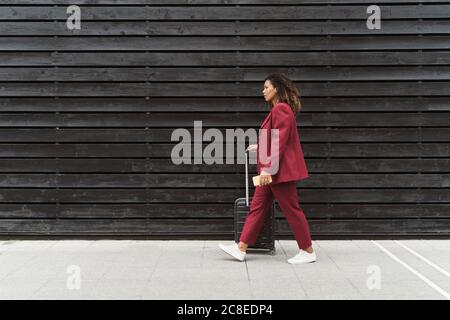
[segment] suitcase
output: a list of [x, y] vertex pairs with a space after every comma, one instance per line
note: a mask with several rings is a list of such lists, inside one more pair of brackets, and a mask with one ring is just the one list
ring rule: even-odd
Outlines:
[[[248, 251], [257, 252], [265, 252], [271, 254], [275, 254], [275, 204], [273, 201], [271, 208], [266, 216], [264, 224], [256, 242], [248, 247]], [[246, 188], [246, 197], [236, 199], [234, 206], [234, 232], [235, 242], [239, 242], [239, 240], [246, 217], [250, 210], [250, 202], [252, 198], [249, 198], [248, 171], [248, 152], [246, 149], [245, 154], [245, 166]]]

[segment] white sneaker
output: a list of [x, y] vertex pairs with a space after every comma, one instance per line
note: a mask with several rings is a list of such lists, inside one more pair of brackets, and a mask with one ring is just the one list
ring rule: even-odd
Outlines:
[[244, 261], [245, 260], [246, 252], [241, 251], [239, 248], [237, 243], [235, 243], [231, 245], [227, 245], [219, 244], [219, 247], [227, 253], [235, 258], [240, 261]]
[[315, 251], [311, 253], [309, 253], [303, 250], [301, 250], [297, 255], [290, 259], [288, 259], [288, 263], [293, 264], [301, 264], [315, 262], [316, 260], [316, 256]]

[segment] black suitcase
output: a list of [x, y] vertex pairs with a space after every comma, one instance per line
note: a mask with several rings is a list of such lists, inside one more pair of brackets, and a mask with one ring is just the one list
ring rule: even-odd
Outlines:
[[[267, 252], [272, 255], [275, 254], [275, 205], [273, 202], [271, 208], [266, 216], [264, 224], [256, 242], [248, 247], [248, 251], [259, 252]], [[239, 242], [239, 240], [246, 217], [250, 210], [250, 202], [252, 198], [249, 198], [248, 171], [248, 152], [246, 149], [245, 154], [246, 197], [236, 199], [234, 206], [234, 232], [235, 242]]]

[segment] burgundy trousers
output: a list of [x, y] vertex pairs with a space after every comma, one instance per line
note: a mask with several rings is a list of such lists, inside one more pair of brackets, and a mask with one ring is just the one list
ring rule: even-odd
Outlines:
[[299, 206], [297, 191], [295, 181], [291, 181], [274, 184], [270, 184], [256, 187], [250, 207], [250, 211], [246, 218], [244, 226], [239, 240], [250, 245], [254, 244], [263, 226], [266, 214], [268, 213], [275, 197], [294, 234], [299, 248], [303, 250], [311, 246], [311, 238], [308, 223], [302, 209]]

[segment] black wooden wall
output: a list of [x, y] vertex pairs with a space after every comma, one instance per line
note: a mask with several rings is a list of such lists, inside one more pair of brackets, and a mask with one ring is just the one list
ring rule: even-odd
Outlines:
[[[258, 128], [268, 111], [261, 94], [264, 76], [272, 72], [285, 72], [301, 89], [303, 108], [298, 117], [299, 133], [311, 177], [297, 185], [300, 202], [310, 222], [313, 238], [409, 235], [449, 236], [450, 227], [450, 1], [310, 0], [300, 1], [238, 0], [128, 0], [0, 0], [0, 235], [90, 235], [233, 238], [233, 200], [244, 195], [244, 165], [173, 165], [170, 158], [172, 148], [171, 133], [176, 128], [192, 128], [194, 120], [203, 121], [203, 128]], [[381, 31], [366, 28], [366, 8], [373, 3], [381, 8]], [[81, 30], [68, 31], [66, 7], [73, 4], [81, 7]], [[292, 235], [283, 215], [278, 211], [277, 230], [279, 238]]]

